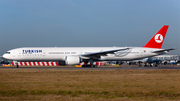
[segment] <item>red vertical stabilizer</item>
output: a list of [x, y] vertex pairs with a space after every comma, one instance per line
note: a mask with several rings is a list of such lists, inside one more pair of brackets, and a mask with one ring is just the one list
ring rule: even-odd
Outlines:
[[142, 47], [151, 48], [156, 48], [161, 49], [161, 47], [165, 38], [166, 34], [167, 31], [169, 26], [168, 25], [164, 25], [151, 39], [145, 46]]

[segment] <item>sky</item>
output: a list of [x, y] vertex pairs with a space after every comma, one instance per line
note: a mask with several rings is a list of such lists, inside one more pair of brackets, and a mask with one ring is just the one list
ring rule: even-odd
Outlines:
[[163, 25], [170, 25], [164, 42], [162, 48], [166, 49], [171, 48], [177, 48], [173, 51], [170, 51], [169, 55], [179, 55], [180, 53], [180, 0], [0, 0], [0, 57], [7, 51], [11, 49], [22, 47], [86, 47], [111, 47], [115, 46], [120, 47], [140, 47], [145, 45]]

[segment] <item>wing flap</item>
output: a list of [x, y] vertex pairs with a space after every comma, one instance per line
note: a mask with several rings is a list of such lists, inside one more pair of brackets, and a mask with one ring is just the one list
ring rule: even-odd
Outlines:
[[124, 49], [119, 49], [115, 50], [105, 51], [93, 53], [85, 54], [84, 54], [80, 56], [87, 57], [94, 57], [107, 56], [107, 54], [114, 54], [114, 52], [120, 51], [129, 50], [131, 48], [126, 48]]

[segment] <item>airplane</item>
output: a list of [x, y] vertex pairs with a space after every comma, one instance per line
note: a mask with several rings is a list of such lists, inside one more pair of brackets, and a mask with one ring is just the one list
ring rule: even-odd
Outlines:
[[174, 48], [166, 49], [161, 49], [166, 33], [168, 29], [169, 25], [164, 25], [150, 40], [149, 42], [142, 47], [26, 47], [13, 49], [6, 52], [3, 56], [5, 59], [12, 60], [16, 62], [25, 61], [57, 61], [61, 63], [59, 64], [71, 65], [75, 65], [84, 62], [86, 65], [89, 61], [91, 67], [96, 67], [93, 63], [93, 62], [104, 61], [128, 61], [141, 59], [145, 58], [159, 55], [168, 53], [170, 50], [174, 50]]
[[131, 62], [134, 62], [139, 64], [139, 67], [143, 66], [140, 64], [143, 63], [144, 63], [144, 67], [150, 66], [151, 68], [153, 63], [155, 67], [159, 65], [158, 64], [162, 62], [161, 60], [157, 59], [152, 59], [152, 57], [147, 57], [149, 58], [145, 58], [140, 60], [135, 60]]

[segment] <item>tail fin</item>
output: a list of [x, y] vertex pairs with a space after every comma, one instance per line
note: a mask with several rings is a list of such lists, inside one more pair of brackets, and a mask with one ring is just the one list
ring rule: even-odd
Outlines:
[[142, 47], [151, 48], [157, 48], [161, 49], [161, 47], [165, 38], [166, 34], [167, 31], [169, 26], [168, 25], [164, 25], [151, 39], [145, 46]]

